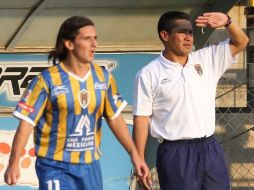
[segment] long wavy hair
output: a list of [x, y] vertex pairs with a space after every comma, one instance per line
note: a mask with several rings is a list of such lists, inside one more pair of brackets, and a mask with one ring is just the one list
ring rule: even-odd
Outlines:
[[69, 40], [73, 41], [77, 35], [79, 31], [79, 29], [85, 26], [89, 26], [90, 25], [94, 26], [94, 23], [89, 19], [85, 17], [81, 16], [73, 16], [64, 21], [61, 26], [58, 33], [56, 42], [55, 46], [53, 50], [49, 52], [48, 58], [49, 62], [52, 58], [53, 64], [54, 65], [55, 65], [62, 61], [66, 59], [67, 55], [67, 49], [64, 44], [64, 40]]

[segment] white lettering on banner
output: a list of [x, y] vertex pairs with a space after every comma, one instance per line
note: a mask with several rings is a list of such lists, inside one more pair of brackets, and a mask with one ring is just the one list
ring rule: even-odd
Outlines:
[[[20, 100], [21, 96], [24, 92], [27, 86], [31, 80], [41, 72], [53, 64], [50, 64], [46, 61], [29, 60], [25, 61], [14, 61], [12, 62], [8, 60], [9, 61], [1, 61], [0, 66], [0, 94], [4, 92], [7, 96], [8, 100], [15, 101]], [[105, 68], [106, 70], [111, 71], [115, 69], [117, 65], [118, 64], [114, 61], [108, 60], [95, 60], [93, 63]], [[69, 93], [64, 90], [63, 91], [59, 91], [54, 95], [58, 95], [58, 92], [63, 93]], [[97, 88], [104, 88], [104, 86], [100, 86]]]

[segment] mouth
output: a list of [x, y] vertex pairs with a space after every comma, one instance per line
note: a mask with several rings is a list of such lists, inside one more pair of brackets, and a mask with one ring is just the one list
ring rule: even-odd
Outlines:
[[191, 49], [192, 47], [192, 45], [190, 44], [184, 44], [183, 46], [187, 49]]
[[93, 57], [95, 52], [95, 50], [90, 50], [89, 53], [89, 55]]

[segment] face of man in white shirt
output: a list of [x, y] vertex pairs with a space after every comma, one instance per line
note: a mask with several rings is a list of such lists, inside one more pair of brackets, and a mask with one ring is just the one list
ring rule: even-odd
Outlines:
[[165, 47], [165, 49], [170, 51], [177, 56], [188, 56], [188, 54], [192, 51], [193, 41], [194, 43], [193, 33], [193, 29], [190, 21], [182, 19], [180, 19], [175, 21], [175, 24], [172, 30], [165, 35], [164, 43]]

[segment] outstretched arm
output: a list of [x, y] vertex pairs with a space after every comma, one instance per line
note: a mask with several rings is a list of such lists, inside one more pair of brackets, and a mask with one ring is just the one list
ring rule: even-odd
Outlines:
[[20, 176], [19, 164], [20, 158], [22, 151], [25, 147], [27, 143], [30, 133], [31, 135], [32, 130], [34, 127], [29, 123], [24, 120], [21, 120], [19, 124], [19, 126], [15, 134], [12, 146], [12, 149], [11, 154], [9, 160], [9, 164], [5, 172], [4, 177], [5, 183], [7, 183], [9, 185], [15, 185], [17, 182]]
[[234, 56], [235, 55], [246, 47], [249, 41], [248, 37], [247, 36], [240, 27], [232, 22], [231, 24], [229, 19], [230, 19], [226, 14], [218, 12], [213, 12], [209, 13], [205, 13], [201, 16], [199, 16], [196, 20], [196, 26], [199, 27], [206, 27], [217, 28], [225, 26], [225, 27], [228, 31], [230, 36], [230, 47], [232, 56]]

